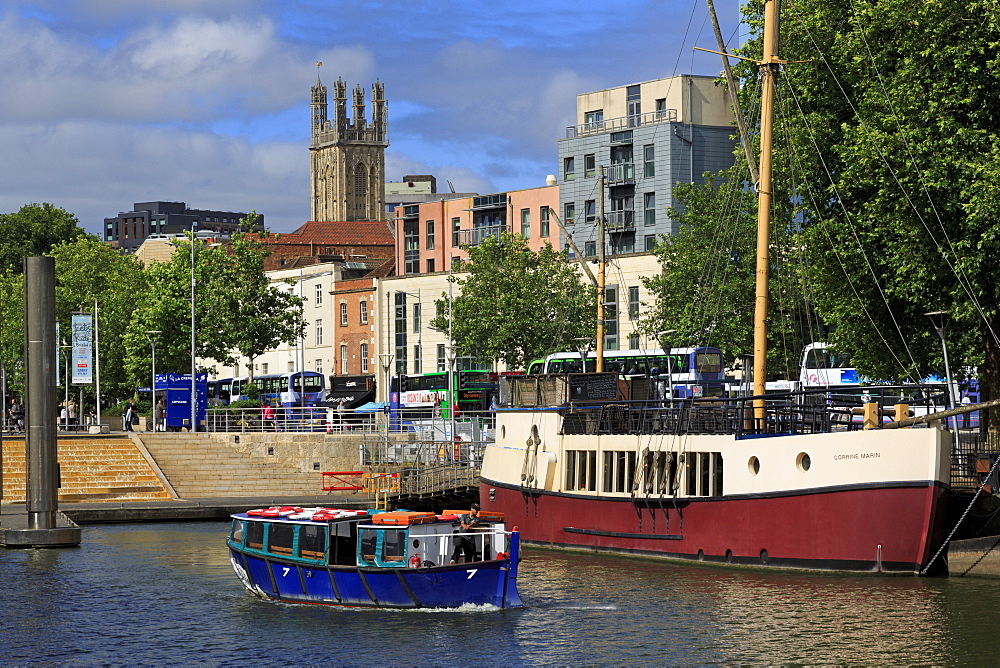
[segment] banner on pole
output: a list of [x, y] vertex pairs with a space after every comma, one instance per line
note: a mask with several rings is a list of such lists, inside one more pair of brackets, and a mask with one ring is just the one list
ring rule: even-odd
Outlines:
[[90, 314], [72, 315], [72, 351], [73, 361], [72, 384], [91, 384], [93, 380], [93, 318]]

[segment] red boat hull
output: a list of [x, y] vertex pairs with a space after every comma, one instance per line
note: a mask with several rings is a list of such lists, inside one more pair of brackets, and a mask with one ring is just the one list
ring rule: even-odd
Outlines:
[[483, 479], [479, 496], [484, 510], [504, 512], [509, 525], [520, 527], [522, 541], [548, 546], [738, 564], [845, 571], [917, 573], [927, 564], [940, 541], [945, 488], [939, 483], [862, 486], [768, 495], [749, 495], [715, 498], [612, 498], [527, 490], [505, 486]]

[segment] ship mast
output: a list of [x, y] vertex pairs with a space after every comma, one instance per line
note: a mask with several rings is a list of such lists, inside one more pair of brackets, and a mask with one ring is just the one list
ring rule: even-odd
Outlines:
[[[768, 282], [769, 266], [769, 238], [772, 195], [772, 165], [771, 152], [774, 112], [775, 83], [781, 62], [778, 57], [778, 30], [779, 0], [764, 0], [764, 11], [763, 50], [760, 65], [762, 82], [760, 156], [760, 180], [758, 186], [758, 219], [754, 322], [754, 362], [753, 367], [754, 395], [762, 397], [765, 393], [767, 346]], [[754, 413], [759, 425], [763, 423], [765, 400], [761, 398], [754, 400]]]

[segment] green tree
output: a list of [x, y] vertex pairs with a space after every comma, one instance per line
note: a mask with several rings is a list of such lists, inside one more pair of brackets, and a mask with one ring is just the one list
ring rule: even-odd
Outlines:
[[56, 316], [61, 328], [61, 336], [68, 344], [71, 339], [71, 316], [77, 312], [92, 313], [96, 301], [98, 309], [98, 353], [100, 357], [100, 379], [103, 395], [114, 397], [126, 396], [134, 387], [133, 379], [127, 374], [124, 362], [127, 356], [125, 335], [133, 317], [136, 303], [148, 288], [142, 266], [133, 255], [124, 255], [90, 235], [56, 245], [49, 254], [55, 259], [56, 284]]
[[[654, 251], [662, 267], [659, 274], [643, 278], [643, 282], [652, 299], [640, 324], [641, 329], [649, 335], [666, 330], [676, 330], [664, 344], [672, 347], [710, 345], [720, 348], [727, 360], [734, 361], [739, 355], [753, 351], [753, 306], [755, 289], [756, 235], [756, 198], [739, 176], [746, 166], [738, 166], [715, 177], [707, 174], [703, 184], [677, 184], [674, 191], [683, 208], [668, 211], [670, 217], [679, 223], [679, 234], [661, 238]], [[808, 302], [799, 298], [802, 275], [800, 258], [796, 257], [799, 245], [797, 229], [787, 226], [776, 230], [772, 236], [772, 252], [777, 260], [772, 275], [772, 298], [770, 302], [769, 367], [772, 377], [796, 378], [802, 347], [817, 336], [809, 325], [812, 314]]]
[[[985, 397], [1000, 397], [1000, 287], [1000, 240], [996, 225], [1000, 208], [1000, 134], [1000, 110], [994, 102], [1000, 78], [1000, 15], [994, 0], [910, 4], [901, 0], [850, 2], [845, 0], [805, 0], [783, 7], [781, 57], [791, 63], [783, 69], [778, 106], [782, 113], [775, 154], [781, 180], [774, 188], [785, 214], [795, 204], [808, 250], [812, 295], [823, 318], [836, 328], [830, 340], [851, 353], [859, 369], [869, 377], [915, 379], [943, 369], [941, 347], [925, 313], [944, 309], [950, 314], [949, 349], [953, 369], [978, 366]], [[760, 40], [755, 38], [744, 50], [744, 55], [760, 54]], [[759, 1], [748, 8], [756, 26], [760, 13]]]
[[[510, 369], [524, 368], [527, 362], [551, 352], [575, 349], [573, 338], [595, 336], [595, 290], [583, 281], [576, 265], [549, 245], [537, 252], [532, 251], [521, 236], [505, 233], [498, 239], [491, 236], [479, 245], [468, 248], [469, 258], [457, 268], [466, 275], [453, 278], [462, 293], [453, 299], [452, 335], [459, 354], [473, 354], [477, 357], [503, 361]], [[448, 329], [448, 300], [447, 295], [436, 302], [437, 314], [430, 326], [444, 330]]]
[[85, 235], [84, 230], [79, 227], [79, 222], [74, 215], [49, 203], [37, 204], [24, 205], [17, 213], [0, 214], [0, 272], [12, 272], [18, 274], [22, 273], [22, 262], [24, 257], [45, 255], [55, 246], [62, 242], [69, 241]]
[[[220, 348], [212, 357], [233, 363], [231, 351], [235, 350], [248, 361], [249, 376], [253, 377], [254, 360], [283, 343], [293, 343], [303, 336], [305, 325], [302, 310], [303, 299], [272, 284], [264, 271], [264, 261], [268, 251], [262, 240], [268, 234], [246, 233], [234, 235], [231, 245], [226, 249], [216, 249], [209, 257], [214, 288], [209, 294], [208, 301], [209, 310], [205, 324], [227, 349]], [[259, 217], [254, 211], [241, 221], [241, 227], [252, 230]]]

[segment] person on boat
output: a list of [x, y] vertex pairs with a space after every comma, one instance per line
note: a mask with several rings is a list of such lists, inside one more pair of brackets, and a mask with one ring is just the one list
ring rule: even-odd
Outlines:
[[[465, 555], [465, 563], [471, 562], [476, 560], [476, 551], [474, 542], [472, 537], [468, 535], [459, 535], [455, 540], [451, 563], [457, 563], [461, 552]], [[479, 515], [480, 505], [472, 502], [469, 513], [462, 515], [459, 520], [460, 524], [460, 533], [465, 534], [479, 527], [480, 523]]]
[[[968, 391], [965, 391], [961, 399], [961, 406], [964, 408], [970, 406], [972, 403], [972, 401]], [[970, 412], [962, 413], [962, 428], [968, 428], [969, 424], [969, 418]]]

